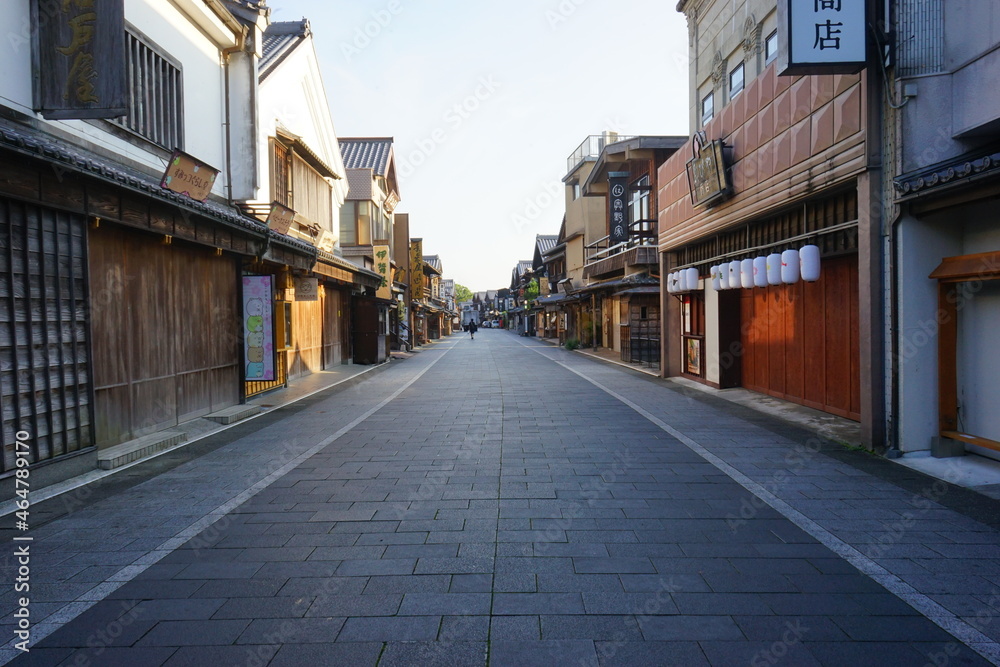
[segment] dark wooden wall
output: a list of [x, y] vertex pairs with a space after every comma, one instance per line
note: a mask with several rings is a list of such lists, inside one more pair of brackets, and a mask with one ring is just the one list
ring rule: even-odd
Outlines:
[[348, 341], [349, 329], [348, 296], [341, 290], [335, 288], [328, 284], [325, 288], [322, 298], [323, 314], [323, 369], [334, 369], [348, 361], [349, 347]]
[[176, 241], [166, 246], [159, 237], [128, 231], [107, 222], [90, 231], [90, 272], [93, 309], [92, 324], [97, 445], [107, 447], [238, 403], [241, 379], [240, 321], [236, 259], [230, 254], [217, 255], [213, 250]]
[[92, 445], [87, 327], [87, 235], [85, 217], [0, 198], [0, 413], [2, 417], [3, 454], [0, 471], [11, 470], [14, 465], [16, 432], [28, 432], [31, 462], [51, 459]]
[[857, 421], [861, 419], [858, 266], [857, 254], [823, 260], [821, 279], [814, 283], [799, 282], [787, 285], [741, 290], [741, 335], [744, 351], [742, 362], [742, 385], [747, 388]]

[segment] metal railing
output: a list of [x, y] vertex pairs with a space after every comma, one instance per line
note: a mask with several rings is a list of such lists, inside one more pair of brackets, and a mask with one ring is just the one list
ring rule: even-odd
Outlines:
[[589, 264], [606, 259], [610, 257], [638, 246], [654, 246], [657, 242], [657, 221], [649, 219], [632, 222], [629, 226], [629, 236], [627, 240], [614, 245], [610, 245], [610, 236], [605, 236], [590, 244], [586, 245], [586, 263]]
[[621, 135], [616, 132], [608, 132], [598, 135], [590, 135], [575, 149], [567, 159], [567, 174], [572, 172], [578, 165], [588, 159], [597, 159], [606, 145], [634, 138], [634, 135]]

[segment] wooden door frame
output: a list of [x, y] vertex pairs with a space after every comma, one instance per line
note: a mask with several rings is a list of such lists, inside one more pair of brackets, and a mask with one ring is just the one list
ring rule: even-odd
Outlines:
[[962, 298], [959, 293], [960, 284], [976, 281], [1000, 280], [1000, 251], [989, 252], [944, 258], [929, 277], [938, 280], [938, 390], [939, 436], [1000, 452], [1000, 442], [960, 431], [958, 419], [959, 406], [958, 395], [958, 367], [957, 348], [959, 331], [958, 324], [958, 309]]

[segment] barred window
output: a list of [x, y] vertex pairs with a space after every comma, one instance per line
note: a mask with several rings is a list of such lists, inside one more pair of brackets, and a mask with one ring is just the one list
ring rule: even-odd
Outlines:
[[167, 149], [183, 148], [182, 73], [180, 67], [144, 38], [131, 30], [126, 30], [127, 85], [129, 90], [128, 109], [127, 115], [117, 120], [118, 124]]

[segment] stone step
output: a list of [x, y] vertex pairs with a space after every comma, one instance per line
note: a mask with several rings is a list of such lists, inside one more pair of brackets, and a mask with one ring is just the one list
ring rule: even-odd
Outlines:
[[204, 418], [221, 424], [228, 425], [255, 415], [261, 413], [261, 407], [256, 405], [236, 405], [208, 415]]
[[170, 448], [186, 440], [188, 434], [178, 431], [164, 431], [145, 436], [98, 451], [98, 464], [101, 469], [110, 470], [127, 464]]

